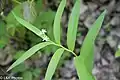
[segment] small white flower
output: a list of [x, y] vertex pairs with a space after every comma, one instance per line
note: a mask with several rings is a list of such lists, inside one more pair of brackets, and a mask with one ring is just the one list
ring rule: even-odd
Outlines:
[[49, 39], [46, 35], [43, 39], [43, 41], [48, 41]]
[[44, 35], [47, 31], [45, 29], [42, 29], [41, 31]]

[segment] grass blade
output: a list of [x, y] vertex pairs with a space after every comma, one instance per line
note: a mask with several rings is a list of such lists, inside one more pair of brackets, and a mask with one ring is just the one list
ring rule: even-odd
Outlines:
[[58, 63], [64, 51], [64, 50], [65, 49], [61, 48], [57, 50], [54, 54], [48, 66], [47, 71], [45, 76], [45, 80], [51, 80], [52, 77], [54, 73]]
[[79, 79], [82, 80], [95, 80], [94, 76], [92, 76], [92, 75], [87, 69], [84, 63], [84, 59], [83, 59], [79, 57], [75, 57], [74, 60], [75, 65]]
[[80, 56], [81, 57], [85, 60], [86, 67], [87, 67], [90, 72], [91, 72], [93, 67], [93, 63], [94, 57], [93, 58], [94, 54], [93, 52], [94, 46], [94, 42], [96, 38], [97, 34], [98, 34], [104, 19], [106, 13], [106, 9], [99, 17], [95, 22], [89, 31], [83, 43], [83, 45], [81, 49]]
[[19, 17], [18, 17], [13, 13], [15, 12], [12, 12], [17, 21], [28, 29], [40, 37], [44, 40], [44, 38], [47, 38], [49, 41], [49, 39], [44, 33], [34, 26], [28, 22]]
[[62, 14], [64, 10], [66, 4], [66, 0], [62, 0], [60, 4], [55, 17], [53, 30], [54, 32], [54, 36], [56, 43], [60, 44], [60, 34], [61, 36], [60, 31], [61, 30], [60, 25]]
[[72, 12], [70, 16], [70, 18], [68, 24], [67, 38], [67, 44], [69, 49], [73, 51], [74, 49], [76, 37], [77, 32], [77, 28], [79, 19], [80, 11], [80, 0], [76, 0], [76, 2], [72, 10]]
[[9, 67], [7, 71], [8, 71], [15, 67], [21, 63], [23, 62], [34, 54], [39, 50], [42, 48], [43, 48], [53, 43], [51, 42], [42, 42], [44, 43], [40, 43], [34, 46], [27, 51], [18, 59]]

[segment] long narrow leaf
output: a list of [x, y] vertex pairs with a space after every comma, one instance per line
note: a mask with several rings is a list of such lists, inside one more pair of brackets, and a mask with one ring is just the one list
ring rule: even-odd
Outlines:
[[12, 12], [17, 21], [28, 29], [43, 39], [45, 38], [49, 40], [49, 39], [44, 33], [34, 26], [28, 22], [19, 17], [18, 17], [13, 13], [15, 12]]
[[65, 49], [61, 48], [57, 50], [54, 54], [48, 66], [47, 71], [45, 76], [45, 80], [51, 80], [52, 77], [54, 73], [58, 63], [64, 51], [64, 50]]
[[43, 48], [53, 43], [51, 42], [42, 42], [44, 43], [40, 43], [34, 46], [27, 51], [18, 59], [9, 67], [7, 71], [8, 71], [15, 67], [21, 63], [23, 62], [34, 54], [39, 50], [42, 48]]
[[80, 57], [84, 58], [86, 66], [91, 73], [93, 66], [94, 54], [93, 50], [94, 52], [93, 48], [94, 50], [94, 42], [96, 38], [97, 34], [98, 34], [104, 19], [106, 13], [106, 9], [99, 17], [95, 22], [89, 31], [83, 43], [83, 45], [81, 49], [80, 56]]
[[87, 69], [85, 64], [84, 63], [84, 59], [83, 59], [79, 57], [75, 57], [74, 60], [75, 65], [79, 79], [82, 80], [95, 80], [94, 76], [92, 76], [92, 75]]
[[78, 22], [80, 13], [80, 0], [76, 0], [75, 6], [73, 7], [72, 12], [70, 16], [70, 17], [68, 25], [67, 38], [67, 44], [69, 49], [73, 51], [74, 49], [76, 37], [77, 31]]
[[60, 34], [61, 36], [60, 31], [61, 30], [60, 25], [62, 14], [64, 10], [66, 4], [66, 0], [62, 0], [57, 11], [54, 22], [54, 28], [53, 26], [54, 31], [53, 29], [54, 33], [54, 36], [56, 43], [60, 44]]

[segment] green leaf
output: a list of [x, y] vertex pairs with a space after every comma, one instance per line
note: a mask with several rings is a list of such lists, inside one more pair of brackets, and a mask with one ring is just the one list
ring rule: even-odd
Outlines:
[[17, 21], [28, 29], [33, 32], [37, 35], [43, 39], [46, 38], [49, 40], [49, 38], [44, 34], [43, 33], [42, 31], [41, 31], [37, 28], [28, 22], [19, 17], [18, 17], [13, 13], [15, 12], [12, 12]]
[[0, 48], [3, 48], [8, 42], [8, 38], [5, 36], [4, 36], [0, 38]]
[[[35, 4], [33, 3], [35, 2], [31, 3], [27, 1], [23, 2], [23, 3], [16, 6], [15, 5], [15, 9], [14, 7], [12, 11], [18, 16], [23, 19], [27, 20], [29, 22], [33, 23], [36, 18], [36, 16], [32, 13], [36, 13], [36, 12], [33, 5]], [[6, 19], [7, 25], [7, 30], [10, 35], [14, 36], [16, 31], [18, 30], [18, 33], [21, 32], [21, 35], [17, 34], [19, 35], [18, 38], [19, 36], [23, 38], [23, 37], [25, 30], [26, 29], [22, 30], [20, 29], [24, 28], [20, 26], [22, 25], [15, 19], [13, 14], [12, 13], [11, 11], [6, 18], [5, 21]]]
[[22, 50], [19, 51], [17, 51], [15, 55], [13, 57], [15, 60], [19, 59], [23, 54], [24, 53], [26, 52]]
[[35, 5], [36, 9], [36, 10], [38, 13], [42, 11], [42, 10], [46, 10], [43, 8], [45, 8], [45, 4], [42, 4], [45, 2], [42, 0], [37, 0]]
[[7, 27], [7, 31], [9, 35], [14, 36], [15, 34], [16, 29], [16, 25], [10, 24], [8, 24]]
[[18, 59], [9, 67], [7, 71], [8, 71], [15, 67], [21, 63], [23, 62], [34, 54], [39, 50], [51, 44], [54, 44], [51, 42], [42, 42], [44, 43], [40, 43], [34, 46], [27, 51]]
[[32, 23], [32, 21], [33, 23], [36, 18], [37, 12], [36, 14], [35, 5], [34, 7], [35, 3], [33, 1], [32, 3], [27, 1], [27, 2], [22, 3], [23, 9], [23, 16], [25, 20]]
[[[6, 18], [5, 21], [6, 19], [7, 24], [15, 24], [13, 25], [19, 24], [15, 19], [12, 13], [10, 12]], [[14, 7], [12, 11], [17, 15], [22, 18], [23, 18], [23, 15], [21, 11], [23, 11], [22, 6], [22, 4], [19, 4], [21, 5], [17, 5], [15, 8]]]
[[39, 77], [41, 70], [40, 72], [40, 68], [35, 68], [35, 70], [34, 68], [32, 72], [33, 76], [38, 77]]
[[[48, 10], [48, 11], [43, 11], [39, 13], [39, 15], [37, 17], [35, 21], [34, 24], [38, 28], [40, 29], [40, 28], [46, 28], [46, 29], [50, 27], [51, 28], [53, 24], [54, 18], [55, 17], [55, 12], [53, 12], [52, 10]], [[48, 18], [49, 17], [49, 18]], [[45, 26], [44, 25], [45, 25]], [[44, 26], [44, 27], [43, 27]]]
[[[53, 31], [53, 23], [55, 15], [55, 14], [56, 13], [51, 10], [47, 10], [49, 11], [44, 11], [40, 12], [35, 21], [33, 25], [40, 29], [44, 29], [43, 28], [47, 30], [47, 35], [51, 38], [49, 39], [54, 40]], [[48, 17], [49, 17], [49, 18], [48, 19]]]
[[67, 44], [69, 49], [73, 51], [74, 50], [76, 37], [77, 32], [77, 28], [79, 19], [80, 11], [80, 0], [77, 0], [72, 10], [72, 12], [70, 16], [70, 18], [68, 24], [67, 38]]
[[60, 32], [61, 28], [60, 30], [60, 25], [62, 14], [64, 10], [66, 4], [66, 0], [62, 0], [58, 8], [55, 18], [54, 22], [54, 26], [53, 30], [54, 32], [54, 36], [56, 43], [60, 44], [60, 34], [61, 36]]
[[23, 80], [33, 80], [32, 72], [30, 71], [27, 71], [23, 72], [22, 77], [23, 75]]
[[27, 68], [24, 63], [21, 64], [12, 69], [12, 72], [16, 73], [21, 72], [25, 72], [23, 71], [27, 70]]
[[8, 37], [7, 36], [5, 23], [1, 20], [0, 21], [0, 48], [3, 48], [8, 42]]
[[120, 57], [120, 48], [117, 52], [116, 50], [115, 57], [117, 57], [115, 58]]
[[84, 59], [85, 63], [86, 66], [89, 71], [91, 72], [93, 67], [94, 53], [94, 49], [93, 51], [94, 47], [94, 42], [96, 38], [97, 34], [98, 34], [104, 19], [106, 13], [106, 9], [99, 17], [95, 22], [89, 31], [83, 43], [83, 45], [81, 49], [80, 56], [81, 57]]
[[57, 50], [54, 54], [48, 66], [47, 71], [45, 76], [45, 80], [51, 80], [52, 77], [54, 73], [58, 63], [64, 51], [64, 50], [65, 49], [61, 48]]
[[87, 54], [89, 55], [85, 57], [87, 58], [83, 58], [86, 59], [84, 61], [86, 66], [90, 72], [92, 72], [94, 61], [94, 45], [91, 46], [91, 51]]
[[4, 47], [6, 44], [2, 41], [0, 39], [0, 49]]
[[74, 60], [75, 65], [79, 79], [82, 80], [95, 80], [94, 76], [92, 76], [92, 75], [87, 69], [85, 63], [84, 65], [84, 60], [81, 56], [81, 58], [79, 57], [75, 57]]
[[5, 27], [6, 29], [5, 24], [1, 19], [0, 22], [0, 37], [4, 36], [6, 32]]
[[[27, 1], [23, 2], [23, 3], [16, 6], [14, 6], [16, 7], [12, 9], [14, 10], [12, 10], [15, 14], [21, 18], [23, 18], [28, 21], [30, 22], [34, 22], [34, 21], [36, 17], [33, 13], [37, 13], [36, 12], [33, 5], [35, 4], [33, 3], [31, 3]], [[13, 25], [17, 24], [18, 24], [18, 23], [11, 12], [10, 12], [6, 18], [5, 20], [7, 21], [7, 24], [15, 24]], [[19, 23], [19, 25], [20, 25], [20, 24]]]

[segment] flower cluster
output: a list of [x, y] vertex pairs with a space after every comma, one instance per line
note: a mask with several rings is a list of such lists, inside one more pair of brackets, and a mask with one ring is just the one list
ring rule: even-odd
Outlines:
[[42, 35], [43, 39], [42, 41], [49, 41], [49, 38], [44, 34], [48, 32], [44, 29], [42, 29], [40, 35]]

